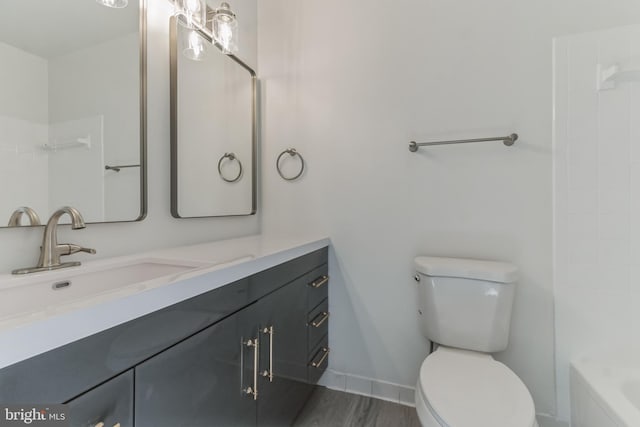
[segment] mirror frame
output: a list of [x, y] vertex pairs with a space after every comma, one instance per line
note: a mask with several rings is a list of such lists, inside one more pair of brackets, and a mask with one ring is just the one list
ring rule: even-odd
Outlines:
[[146, 218], [148, 211], [148, 188], [147, 169], [148, 165], [147, 152], [147, 126], [148, 122], [147, 113], [147, 36], [148, 29], [147, 24], [147, 4], [148, 0], [139, 0], [139, 34], [140, 56], [140, 159], [140, 215], [134, 221], [123, 221], [126, 222], [139, 222]]
[[139, 90], [140, 104], [140, 208], [140, 214], [136, 219], [125, 221], [108, 221], [102, 223], [116, 223], [139, 222], [145, 219], [148, 212], [147, 171], [147, 91], [147, 6], [148, 0], [139, 0], [139, 28], [140, 68], [140, 86]]
[[[252, 87], [251, 92], [252, 96], [251, 107], [252, 129], [251, 146], [251, 169], [252, 173], [251, 186], [251, 209], [250, 213], [220, 215], [190, 216], [180, 216], [178, 209], [178, 133], [178, 65], [177, 33], [178, 19], [175, 15], [170, 20], [170, 125], [171, 129], [170, 134], [171, 148], [170, 152], [171, 158], [171, 213], [174, 218], [184, 219], [195, 218], [206, 218], [239, 217], [255, 215], [257, 211], [257, 152], [258, 148], [257, 125], [257, 74], [249, 65], [233, 54], [225, 54], [249, 73]], [[212, 39], [206, 34], [200, 31], [198, 32], [208, 43], [213, 43]], [[215, 43], [216, 47], [220, 48], [219, 44]], [[219, 55], [225, 55], [221, 51]]]

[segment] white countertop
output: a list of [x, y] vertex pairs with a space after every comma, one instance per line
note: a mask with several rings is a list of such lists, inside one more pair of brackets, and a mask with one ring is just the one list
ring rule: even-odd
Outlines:
[[0, 275], [0, 299], [4, 290], [14, 288], [38, 278], [54, 281], [64, 278], [65, 274], [99, 271], [113, 264], [141, 260], [165, 259], [182, 261], [200, 267], [166, 278], [145, 282], [144, 286], [129, 287], [123, 290], [92, 296], [61, 307], [51, 306], [39, 311], [0, 322], [0, 369], [34, 356], [105, 330], [217, 288], [327, 246], [331, 243], [327, 237], [266, 237], [257, 235], [247, 237], [154, 251], [122, 257], [85, 262], [81, 267], [18, 277], [7, 274]]

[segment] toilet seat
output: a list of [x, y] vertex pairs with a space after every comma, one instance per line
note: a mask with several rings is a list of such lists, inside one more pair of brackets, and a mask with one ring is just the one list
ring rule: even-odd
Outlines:
[[444, 427], [531, 427], [536, 426], [534, 403], [529, 392], [524, 384], [511, 370], [501, 363], [496, 361], [488, 354], [444, 347], [440, 347], [437, 351], [427, 357], [421, 366], [416, 395], [419, 414], [428, 411], [433, 420]]

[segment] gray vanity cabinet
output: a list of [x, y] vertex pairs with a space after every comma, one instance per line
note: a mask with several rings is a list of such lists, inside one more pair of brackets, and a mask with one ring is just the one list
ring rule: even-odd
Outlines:
[[195, 335], [139, 365], [135, 369], [135, 418], [137, 427], [171, 427], [254, 426], [256, 422], [255, 401], [242, 392], [243, 380], [248, 384], [250, 380], [248, 371], [252, 366], [252, 349], [244, 345], [241, 338], [248, 337], [256, 332], [241, 322], [246, 316], [242, 313], [254, 311], [250, 306]]
[[307, 381], [307, 277], [304, 276], [265, 296], [249, 306], [141, 364], [136, 367], [135, 416], [137, 427], [157, 427], [270, 426], [289, 426], [308, 398], [313, 388]]
[[303, 276], [292, 283], [265, 297], [256, 304], [259, 322], [260, 338], [260, 375], [258, 379], [258, 426], [278, 427], [291, 425], [299, 411], [307, 400], [314, 387], [307, 382], [307, 346], [306, 341], [307, 327], [306, 323], [307, 277]]
[[327, 248], [322, 248], [184, 301], [15, 364], [0, 370], [0, 403], [66, 403], [71, 407], [71, 427], [84, 427], [96, 425], [128, 427], [223, 427], [290, 426], [328, 365], [328, 301]]

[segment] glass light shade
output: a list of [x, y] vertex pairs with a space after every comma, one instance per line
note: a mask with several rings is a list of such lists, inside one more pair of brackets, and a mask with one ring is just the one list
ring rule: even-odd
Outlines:
[[96, 2], [104, 6], [114, 8], [125, 8], [128, 4], [128, 0], [96, 0]]
[[201, 61], [205, 58], [206, 54], [206, 47], [207, 41], [195, 30], [187, 30], [182, 32], [181, 39], [181, 46], [183, 55], [189, 59], [197, 61]]
[[175, 14], [184, 17], [179, 22], [188, 28], [203, 27], [206, 21], [206, 5], [204, 0], [177, 0], [175, 3]]
[[215, 12], [212, 22], [213, 38], [222, 48], [223, 53], [228, 54], [232, 54], [238, 52], [238, 22], [228, 3], [224, 2]]

